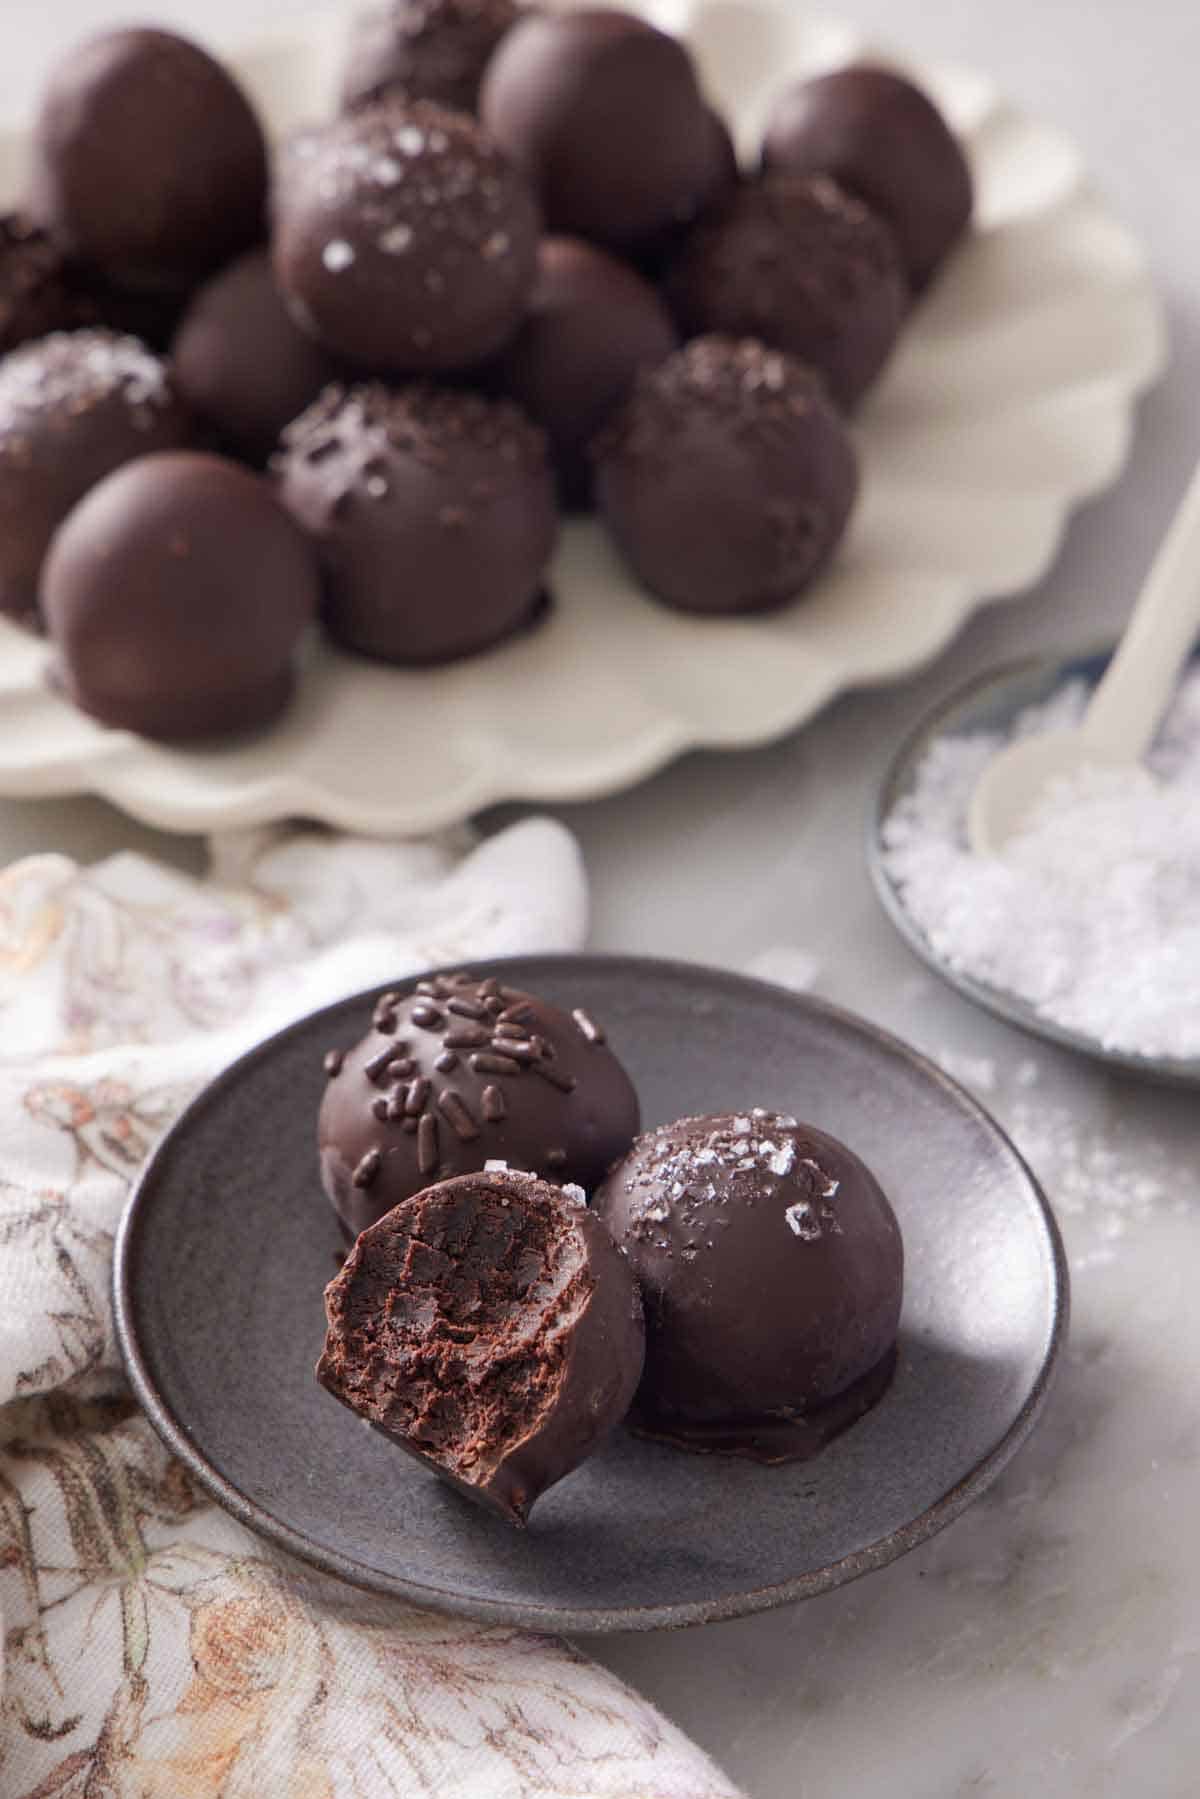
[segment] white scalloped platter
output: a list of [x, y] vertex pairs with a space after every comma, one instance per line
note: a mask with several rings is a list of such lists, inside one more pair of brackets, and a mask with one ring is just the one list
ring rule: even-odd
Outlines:
[[[390, 670], [311, 644], [296, 705], [273, 732], [229, 747], [172, 749], [98, 727], [46, 688], [47, 647], [0, 622], [0, 793], [27, 796], [94, 791], [150, 825], [196, 832], [298, 815], [369, 833], [409, 833], [447, 825], [499, 800], [565, 800], [614, 792], [640, 781], [685, 749], [760, 744], [801, 725], [844, 688], [893, 680], [935, 656], [981, 603], [1028, 589], [1051, 564], [1072, 507], [1114, 481], [1127, 455], [1135, 400], [1164, 366], [1163, 320], [1140, 249], [1091, 191], [1072, 142], [1005, 103], [986, 80], [963, 71], [914, 65], [888, 53], [930, 89], [967, 142], [979, 189], [975, 228], [910, 322], [895, 358], [854, 425], [864, 464], [864, 494], [841, 554], [813, 592], [780, 614], [748, 621], [691, 619], [657, 606], [638, 588], [594, 523], [568, 525], [549, 581], [556, 603], [544, 626], [481, 657], [433, 672]], [[713, 96], [735, 122], [746, 155], [753, 154], [770, 100], [789, 79], [881, 51], [846, 26], [799, 17], [785, 1], [698, 0], [652, 10], [652, 17], [689, 38]], [[232, 59], [277, 131], [331, 110], [343, 25], [325, 15]], [[16, 192], [23, 143], [13, 132], [0, 142], [0, 187]]]

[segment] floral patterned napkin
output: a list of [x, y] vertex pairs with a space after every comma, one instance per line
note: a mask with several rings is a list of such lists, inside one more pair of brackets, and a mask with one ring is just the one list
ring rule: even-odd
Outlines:
[[736, 1799], [733, 1787], [651, 1707], [560, 1641], [462, 1622], [361, 1596], [277, 1555], [210, 1504], [160, 1445], [124, 1389], [111, 1326], [109, 1286], [113, 1231], [131, 1182], [152, 1145], [196, 1089], [252, 1043], [317, 1006], [422, 965], [580, 946], [586, 927], [586, 886], [573, 840], [555, 824], [533, 820], [479, 846], [454, 838], [402, 845], [359, 842], [302, 829], [244, 835], [217, 843], [212, 876], [202, 884], [125, 855], [87, 871], [56, 855], [26, 860], [0, 877], [0, 1601], [4, 1646], [0, 1789], [7, 1799], [416, 1799], [432, 1794], [477, 1799]]

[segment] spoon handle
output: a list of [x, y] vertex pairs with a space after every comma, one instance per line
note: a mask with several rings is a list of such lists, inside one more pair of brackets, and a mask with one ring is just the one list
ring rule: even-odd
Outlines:
[[1200, 629], [1200, 471], [1198, 467], [1140, 594], [1121, 643], [1091, 701], [1081, 728], [1089, 747], [1110, 759], [1141, 760], [1152, 742], [1184, 662]]

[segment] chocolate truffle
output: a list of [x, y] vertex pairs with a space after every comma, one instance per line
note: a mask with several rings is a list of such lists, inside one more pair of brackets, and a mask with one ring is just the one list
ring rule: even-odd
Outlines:
[[436, 663], [475, 653], [509, 635], [533, 618], [558, 530], [554, 485], [543, 434], [512, 405], [468, 392], [417, 385], [396, 391], [372, 385], [347, 389], [333, 387], [286, 432], [276, 466], [283, 502], [319, 548], [325, 574], [325, 622], [336, 641], [360, 653], [403, 664]]
[[456, 111], [476, 112], [480, 82], [487, 63], [500, 40], [521, 14], [517, 0], [389, 0], [361, 11], [352, 21], [348, 59], [342, 86], [343, 109], [351, 111], [384, 99], [431, 100]]
[[605, 1182], [593, 1202], [643, 1286], [647, 1331], [646, 1371], [637, 1401], [639, 1428], [684, 1447], [733, 1453], [769, 1463], [810, 1456], [877, 1402], [893, 1372], [903, 1284], [903, 1249], [894, 1213], [869, 1169], [838, 1140], [786, 1116], [759, 1109], [745, 1114], [691, 1118], [643, 1135]]
[[486, 360], [517, 330], [533, 283], [540, 218], [530, 185], [468, 117], [419, 101], [411, 106], [385, 105], [342, 119], [323, 131], [294, 140], [286, 156], [276, 198], [274, 251], [277, 276], [293, 314], [328, 350], [374, 372], [415, 373], [451, 370]]
[[90, 322], [88, 311], [74, 285], [66, 259], [56, 245], [24, 215], [15, 213], [0, 217], [0, 355], [5, 355], [27, 341]]
[[293, 688], [293, 655], [303, 627], [314, 617], [320, 596], [315, 555], [262, 478], [211, 455], [178, 452], [146, 457], [106, 478], [68, 517], [51, 546], [44, 573], [43, 598], [47, 627], [58, 651], [57, 679], [72, 700], [103, 723], [163, 739], [183, 739], [255, 729], [272, 721], [285, 706]]
[[264, 462], [276, 447], [283, 429], [309, 407], [339, 373], [338, 365], [292, 320], [279, 293], [267, 252], [255, 249], [229, 266], [196, 294], [172, 346], [172, 368], [178, 390], [197, 415], [211, 423], [230, 449], [253, 462]]
[[632, 568], [653, 594], [680, 610], [705, 614], [757, 612], [781, 605], [799, 596], [827, 562], [843, 534], [858, 488], [857, 462], [847, 431], [815, 373], [782, 351], [772, 350], [753, 339], [735, 340], [715, 336], [696, 339], [661, 365], [639, 376], [633, 393], [595, 443], [597, 507]]
[[433, 1181], [480, 1170], [491, 1160], [591, 1190], [632, 1141], [638, 1128], [639, 1106], [632, 1085], [597, 1025], [581, 1012], [572, 1016], [527, 993], [463, 973], [420, 981], [413, 992], [385, 994], [375, 1006], [372, 1029], [350, 1053], [334, 1050], [326, 1061], [329, 1081], [317, 1126], [324, 1188], [351, 1237]]
[[675, 350], [678, 341], [669, 312], [657, 292], [634, 269], [582, 240], [548, 237], [539, 246], [538, 274], [525, 323], [500, 358], [494, 373], [501, 389], [516, 401], [547, 431], [563, 497], [568, 505], [585, 505], [591, 495], [591, 468], [586, 451], [590, 440], [629, 392], [640, 369], [654, 367]]
[[767, 131], [763, 155], [765, 167], [800, 174], [825, 173], [862, 199], [892, 227], [913, 291], [921, 291], [969, 224], [973, 203], [972, 179], [963, 149], [934, 105], [918, 87], [897, 74], [881, 68], [854, 66], [789, 87], [776, 104]]
[[196, 282], [263, 236], [268, 157], [263, 134], [251, 105], [226, 71], [195, 44], [160, 29], [114, 31], [86, 42], [63, 59], [50, 79], [33, 132], [29, 206], [37, 222], [70, 254], [100, 270], [113, 285], [138, 289], [183, 288]]
[[876, 378], [895, 342], [910, 299], [892, 232], [864, 205], [826, 176], [774, 175], [744, 184], [727, 203], [696, 225], [668, 273], [666, 293], [686, 337], [712, 333], [756, 337], [814, 366], [825, 378], [833, 398], [844, 407], [852, 406]]
[[673, 226], [696, 216], [729, 179], [729, 141], [705, 103], [691, 57], [681, 43], [638, 18], [615, 9], [588, 8], [558, 13], [530, 14], [507, 33], [488, 66], [481, 91], [480, 114], [498, 143], [527, 171], [537, 187], [551, 232], [586, 237], [616, 249], [644, 251]]
[[316, 1376], [331, 1393], [462, 1493], [519, 1527], [540, 1495], [594, 1452], [626, 1414], [641, 1374], [645, 1349], [641, 1304], [632, 1274], [603, 1226], [576, 1195], [528, 1176], [498, 1171], [466, 1175], [422, 1191], [393, 1209], [360, 1236], [341, 1273], [326, 1290], [328, 1332]]
[[138, 341], [98, 330], [54, 334], [24, 346], [0, 362], [0, 611], [31, 623], [37, 616], [39, 578], [46, 549], [55, 530], [78, 500], [107, 474], [134, 458], [187, 443], [192, 431], [163, 364]]

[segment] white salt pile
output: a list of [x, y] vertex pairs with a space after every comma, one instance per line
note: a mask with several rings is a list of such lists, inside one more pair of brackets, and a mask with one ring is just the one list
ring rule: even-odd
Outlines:
[[[1184, 1059], [1200, 1056], [1200, 673], [1192, 673], [1181, 686], [1147, 768], [1086, 773], [1052, 786], [1027, 826], [1000, 857], [978, 857], [968, 848], [965, 818], [970, 794], [985, 765], [1007, 740], [997, 733], [940, 738], [920, 765], [913, 790], [884, 824], [885, 865], [912, 917], [939, 958], [968, 976], [1027, 1001], [1042, 1016], [1124, 1053]], [[1076, 725], [1090, 696], [1085, 684], [1076, 681], [1019, 717], [1013, 736]]]

